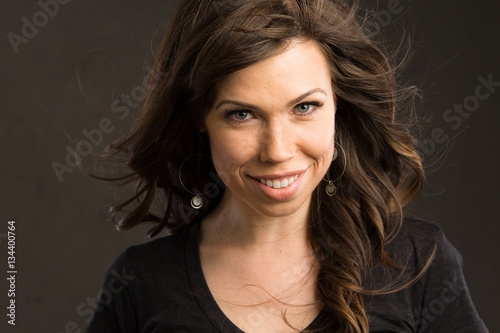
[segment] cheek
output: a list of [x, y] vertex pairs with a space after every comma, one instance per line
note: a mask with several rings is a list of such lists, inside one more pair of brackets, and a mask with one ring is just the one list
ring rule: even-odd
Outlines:
[[327, 159], [333, 155], [334, 135], [334, 124], [329, 124], [328, 122], [324, 122], [318, 124], [304, 132], [302, 136], [303, 146], [306, 153], [312, 157], [318, 160]]
[[238, 169], [253, 157], [253, 144], [250, 139], [250, 135], [243, 136], [239, 134], [228, 132], [220, 132], [210, 136], [210, 144], [213, 162], [216, 170], [222, 180], [227, 186], [231, 178], [238, 174]]

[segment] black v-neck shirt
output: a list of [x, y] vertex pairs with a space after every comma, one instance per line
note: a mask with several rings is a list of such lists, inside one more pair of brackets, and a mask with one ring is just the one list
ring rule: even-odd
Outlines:
[[[203, 274], [199, 253], [199, 220], [187, 226], [179, 233], [154, 240], [148, 243], [128, 248], [113, 264], [106, 275], [101, 298], [85, 333], [152, 333], [175, 332], [244, 332], [227, 318], [212, 296]], [[405, 219], [402, 229], [388, 247], [389, 255], [411, 272], [424, 262], [436, 243], [435, 257], [429, 269], [419, 281], [406, 289], [392, 294], [364, 298], [365, 307], [370, 323], [370, 332], [469, 332], [480, 333], [488, 331], [475, 309], [462, 273], [462, 258], [436, 225], [422, 221]], [[386, 283], [387, 275], [374, 268], [368, 287], [383, 287]], [[320, 328], [322, 322], [327, 319], [328, 313], [324, 308], [306, 329]], [[257, 325], [266, 319], [257, 315], [247, 319]]]

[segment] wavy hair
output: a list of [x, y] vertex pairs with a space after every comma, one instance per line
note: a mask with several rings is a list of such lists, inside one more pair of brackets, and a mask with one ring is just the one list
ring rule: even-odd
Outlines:
[[[325, 328], [338, 332], [368, 332], [368, 322], [361, 295], [378, 293], [363, 289], [364, 276], [377, 261], [391, 268], [395, 265], [386, 253], [385, 247], [398, 232], [403, 222], [403, 207], [418, 195], [425, 183], [421, 161], [416, 151], [416, 141], [406, 125], [396, 120], [396, 111], [406, 99], [405, 108], [414, 108], [410, 97], [416, 93], [411, 87], [401, 87], [396, 82], [394, 68], [379, 47], [368, 35], [360, 22], [357, 5], [338, 0], [182, 0], [178, 6], [165, 32], [154, 62], [154, 69], [157, 75], [150, 78], [150, 85], [138, 120], [129, 133], [107, 147], [108, 158], [124, 152], [130, 172], [112, 179], [137, 184], [136, 190], [129, 199], [113, 208], [114, 223], [119, 230], [126, 230], [144, 222], [152, 221], [158, 223], [148, 234], [154, 236], [164, 229], [174, 233], [195, 219], [205, 215], [218, 204], [224, 189], [210, 160], [202, 166], [200, 161], [183, 164], [182, 177], [193, 181], [186, 186], [205, 194], [206, 205], [197, 212], [188, 205], [192, 195], [186, 192], [179, 181], [179, 170], [186, 157], [199, 153], [211, 155], [207, 136], [198, 131], [201, 120], [213, 102], [216, 83], [225, 76], [284, 51], [292, 39], [313, 40], [319, 45], [328, 61], [337, 102], [335, 141], [343, 146], [347, 160], [337, 159], [329, 170], [330, 179], [336, 179], [345, 162], [345, 172], [337, 183], [338, 192], [333, 198], [325, 195], [325, 183], [320, 183], [314, 191], [309, 216], [309, 238], [320, 264], [317, 289], [329, 314]], [[161, 203], [161, 214], [151, 213], [154, 202]], [[329, 244], [337, 244], [334, 252], [322, 245], [327, 238]], [[125, 212], [126, 207], [136, 201], [134, 208]], [[405, 285], [414, 282], [424, 270]]]

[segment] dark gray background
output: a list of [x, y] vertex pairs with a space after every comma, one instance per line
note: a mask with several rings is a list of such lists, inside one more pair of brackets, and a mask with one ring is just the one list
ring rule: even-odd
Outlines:
[[[88, 316], [79, 314], [77, 309], [95, 296], [101, 288], [104, 274], [113, 260], [128, 246], [147, 241], [144, 227], [121, 233], [114, 231], [107, 213], [113, 192], [110, 186], [88, 178], [75, 169], [58, 180], [51, 165], [55, 161], [65, 164], [66, 146], [85, 138], [81, 131], [96, 129], [103, 118], [109, 118], [116, 128], [102, 138], [110, 142], [126, 129], [133, 116], [120, 119], [119, 115], [105, 110], [122, 94], [129, 94], [140, 85], [146, 62], [150, 60], [168, 15], [177, 1], [69, 1], [25, 44], [21, 44], [17, 55], [7, 37], [9, 31], [21, 35], [22, 16], [31, 21], [41, 7], [36, 1], [1, 2], [1, 73], [2, 86], [0, 122], [1, 179], [0, 240], [1, 276], [6, 275], [6, 246], [7, 220], [14, 219], [17, 224], [17, 326], [6, 326], [7, 286], [3, 277], [0, 291], [1, 325], [3, 332], [77, 332], [85, 327]], [[499, 219], [496, 212], [499, 196], [499, 116], [500, 87], [455, 129], [443, 119], [445, 110], [473, 95], [479, 83], [478, 77], [492, 75], [494, 81], [500, 81], [498, 34], [500, 3], [492, 0], [458, 1], [427, 0], [423, 1], [399, 0], [404, 12], [379, 18], [379, 26], [393, 41], [404, 26], [413, 36], [413, 58], [402, 78], [419, 86], [424, 96], [421, 112], [432, 117], [422, 138], [431, 138], [433, 130], [440, 128], [451, 139], [437, 145], [436, 152], [425, 155], [430, 172], [425, 192], [413, 207], [416, 214], [439, 224], [464, 257], [464, 270], [476, 307], [492, 332], [500, 331], [497, 319], [500, 275], [498, 266], [499, 240]], [[388, 9], [388, 1], [381, 1], [376, 14]], [[442, 147], [447, 151], [445, 158], [439, 151]]]

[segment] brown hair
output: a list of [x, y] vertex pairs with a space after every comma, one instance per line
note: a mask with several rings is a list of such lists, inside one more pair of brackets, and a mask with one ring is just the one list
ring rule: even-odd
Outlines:
[[[135, 200], [139, 203], [130, 212], [114, 220], [118, 229], [126, 230], [148, 220], [159, 223], [149, 232], [152, 237], [164, 229], [175, 232], [197, 217], [202, 217], [217, 205], [224, 192], [210, 159], [203, 167], [185, 164], [182, 170], [183, 178], [194, 180], [185, 186], [205, 194], [206, 205], [199, 212], [188, 206], [192, 195], [185, 191], [179, 181], [179, 168], [186, 157], [200, 153], [210, 155], [207, 138], [197, 130], [213, 100], [215, 83], [226, 75], [282, 52], [293, 38], [313, 40], [321, 47], [330, 65], [333, 89], [337, 94], [336, 141], [344, 148], [347, 160], [345, 172], [337, 183], [338, 192], [333, 198], [325, 195], [325, 183], [320, 183], [313, 193], [309, 219], [309, 237], [320, 263], [317, 288], [329, 314], [327, 327], [338, 332], [368, 332], [368, 322], [361, 295], [371, 293], [363, 288], [363, 277], [377, 261], [389, 266], [394, 265], [385, 252], [385, 246], [399, 231], [403, 218], [402, 208], [417, 196], [425, 182], [421, 162], [416, 150], [416, 143], [407, 126], [396, 121], [396, 108], [405, 97], [415, 93], [412, 89], [398, 86], [388, 59], [366, 34], [358, 21], [357, 6], [338, 0], [182, 0], [167, 28], [154, 64], [155, 73], [162, 73], [162, 80], [152, 76], [142, 111], [134, 128], [126, 135], [108, 147], [110, 156], [125, 152], [130, 173], [113, 179], [137, 183], [137, 190], [130, 199], [114, 207], [114, 213], [121, 212]], [[340, 157], [330, 169], [330, 179], [335, 179], [345, 163]], [[162, 213], [154, 215], [151, 210], [155, 200], [163, 204]], [[319, 245], [318, 240], [327, 240], [331, 244], [336, 244], [335, 252]]]

